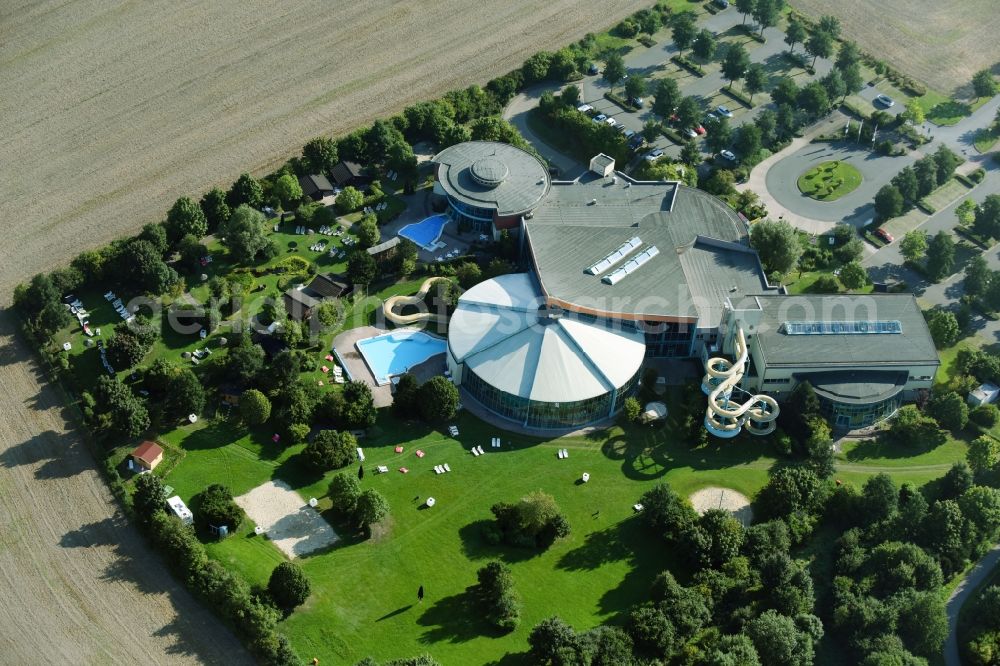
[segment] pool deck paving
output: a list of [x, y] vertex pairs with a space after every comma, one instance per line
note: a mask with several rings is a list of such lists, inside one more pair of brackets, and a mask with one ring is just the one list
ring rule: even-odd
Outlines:
[[[343, 332], [334, 339], [333, 348], [343, 364], [349, 379], [366, 383], [371, 387], [374, 403], [377, 408], [388, 407], [393, 403], [391, 384], [379, 385], [364, 359], [358, 350], [356, 342], [387, 333], [390, 330], [373, 326], [364, 326]], [[445, 353], [435, 355], [410, 368], [409, 372], [421, 383], [434, 376], [442, 374], [446, 367]]]

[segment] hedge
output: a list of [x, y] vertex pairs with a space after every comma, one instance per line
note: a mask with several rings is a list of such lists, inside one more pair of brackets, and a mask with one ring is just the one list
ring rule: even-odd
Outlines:
[[685, 57], [676, 54], [675, 56], [671, 57], [671, 61], [680, 67], [699, 77], [704, 77], [706, 73], [702, 67]]
[[727, 86], [720, 89], [720, 93], [721, 93], [733, 99], [741, 104], [748, 109], [752, 109], [754, 105], [750, 99], [746, 95]]

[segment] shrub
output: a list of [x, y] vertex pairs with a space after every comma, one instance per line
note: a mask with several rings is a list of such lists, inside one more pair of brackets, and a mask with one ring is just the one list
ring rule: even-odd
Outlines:
[[476, 588], [476, 592], [488, 620], [499, 628], [505, 631], [511, 631], [516, 628], [520, 620], [520, 611], [518, 599], [513, 587], [513, 581], [509, 567], [500, 561], [492, 561], [477, 571], [478, 584]]
[[246, 423], [250, 425], [261, 425], [269, 419], [271, 414], [271, 402], [264, 394], [255, 389], [250, 389], [241, 394], [239, 407], [241, 416]]
[[535, 491], [522, 498], [517, 504], [499, 503], [490, 508], [497, 522], [491, 528], [497, 530], [501, 541], [510, 545], [522, 547], [546, 548], [558, 538], [568, 535], [570, 530], [569, 524], [559, 511], [553, 497], [541, 491]]
[[282, 562], [273, 570], [268, 583], [268, 589], [277, 606], [288, 612], [305, 602], [312, 590], [308, 579], [300, 567], [292, 562]]
[[345, 467], [354, 459], [357, 445], [357, 439], [349, 432], [332, 430], [321, 430], [302, 452], [307, 463], [315, 469], [323, 471]]
[[641, 413], [641, 406], [639, 400], [634, 397], [629, 397], [623, 402], [622, 417], [626, 422], [635, 422], [638, 420]]
[[354, 475], [342, 472], [335, 475], [331, 480], [328, 492], [334, 509], [349, 517], [353, 517], [356, 510], [358, 498], [362, 495], [360, 482]]
[[984, 404], [972, 409], [969, 415], [970, 420], [977, 425], [984, 428], [991, 428], [997, 424], [998, 419], [1000, 419], [1000, 414], [996, 405], [990, 404]]

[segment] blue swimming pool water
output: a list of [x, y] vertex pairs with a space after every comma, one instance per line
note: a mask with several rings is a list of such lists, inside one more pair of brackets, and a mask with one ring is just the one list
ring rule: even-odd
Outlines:
[[435, 355], [446, 352], [446, 341], [419, 331], [400, 330], [356, 342], [358, 349], [379, 385], [388, 384], [392, 375], [403, 374], [410, 368]]
[[407, 225], [398, 231], [398, 235], [408, 239], [425, 249], [430, 251], [434, 250], [433, 245], [437, 242], [448, 219], [446, 215], [440, 214], [426, 218], [420, 222]]

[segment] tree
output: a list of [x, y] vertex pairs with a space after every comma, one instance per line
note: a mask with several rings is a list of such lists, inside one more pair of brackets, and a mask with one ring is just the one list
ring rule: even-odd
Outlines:
[[243, 392], [240, 398], [239, 407], [241, 416], [244, 422], [252, 426], [262, 425], [270, 418], [272, 406], [270, 400], [261, 392], [255, 389], [250, 389]]
[[521, 70], [525, 84], [531, 84], [545, 79], [548, 75], [553, 56], [552, 52], [541, 51], [529, 57], [524, 63]]
[[642, 98], [646, 94], [647, 84], [645, 78], [638, 74], [634, 74], [627, 79], [625, 85], [625, 93], [627, 100], [631, 101]]
[[808, 36], [808, 32], [799, 18], [792, 16], [788, 22], [785, 33], [784, 41], [789, 47], [789, 53], [794, 53], [795, 44], [802, 43]]
[[681, 162], [690, 167], [696, 167], [702, 160], [701, 152], [695, 141], [691, 140], [692, 141], [686, 141], [682, 147], [680, 158]]
[[456, 412], [459, 400], [458, 391], [454, 384], [448, 381], [445, 377], [438, 375], [425, 382], [420, 388], [418, 396], [418, 404], [422, 419], [429, 423], [441, 423], [452, 418]]
[[674, 112], [682, 97], [676, 80], [669, 78], [664, 78], [657, 81], [656, 87], [654, 93], [654, 100], [652, 108], [652, 112], [656, 115], [665, 120]]
[[927, 412], [943, 428], [954, 431], [960, 430], [968, 424], [968, 407], [964, 399], [957, 392], [948, 391], [935, 394], [927, 404]]
[[261, 346], [251, 342], [249, 336], [242, 337], [228, 350], [225, 361], [226, 373], [230, 380], [236, 383], [243, 384], [247, 383], [263, 369], [265, 353]]
[[286, 561], [279, 564], [273, 569], [268, 582], [268, 591], [278, 607], [288, 612], [305, 602], [311, 592], [311, 584], [303, 571], [296, 563]]
[[506, 631], [511, 631], [517, 627], [520, 617], [519, 601], [513, 586], [513, 580], [510, 569], [507, 565], [499, 561], [495, 560], [488, 563], [477, 571], [478, 584], [476, 588], [476, 593], [482, 605], [487, 619], [499, 628]]
[[729, 81], [729, 88], [731, 88], [734, 81], [743, 77], [750, 63], [749, 57], [744, 47], [739, 43], [734, 43], [727, 51], [721, 64], [721, 70], [725, 79]]
[[670, 544], [675, 545], [680, 544], [687, 534], [696, 523], [698, 516], [688, 501], [676, 493], [669, 485], [660, 483], [655, 486], [641, 496], [640, 501], [644, 508], [641, 518], [653, 532], [665, 539]]
[[764, 90], [767, 82], [767, 74], [763, 66], [756, 62], [748, 67], [744, 75], [744, 88], [750, 95], [750, 101], [752, 101], [754, 95]]
[[358, 381], [350, 381], [345, 384], [342, 394], [344, 401], [340, 417], [345, 426], [353, 429], [370, 427], [374, 424], [377, 416], [371, 389], [366, 383]]
[[830, 15], [825, 15], [820, 18], [816, 29], [829, 35], [833, 41], [839, 39], [841, 32], [841, 26], [840, 21], [837, 17]]
[[567, 106], [575, 108], [580, 104], [581, 96], [580, 88], [574, 84], [572, 84], [565, 87], [560, 94], [561, 101]]
[[957, 166], [961, 163], [961, 159], [952, 151], [947, 146], [941, 145], [932, 156], [934, 165], [936, 168], [936, 183], [939, 187], [951, 179]]
[[303, 191], [297, 179], [294, 175], [286, 173], [275, 180], [272, 191], [276, 197], [280, 200], [282, 207], [288, 209], [298, 204], [303, 195]]
[[356, 511], [356, 518], [360, 526], [364, 528], [370, 528], [370, 526], [382, 520], [389, 512], [390, 508], [386, 499], [377, 491], [373, 489], [367, 489], [358, 496]]
[[209, 231], [214, 231], [220, 227], [228, 219], [231, 214], [230, 206], [227, 204], [226, 195], [220, 188], [214, 187], [203, 195], [199, 203], [206, 220]]
[[976, 233], [989, 238], [996, 238], [1000, 237], [1000, 195], [992, 194], [985, 197], [984, 201], [975, 211], [973, 226]]
[[761, 150], [761, 130], [754, 124], [748, 124], [741, 125], [737, 133], [734, 147], [745, 159], [750, 160]]
[[828, 111], [830, 107], [830, 100], [825, 86], [819, 81], [813, 81], [800, 89], [796, 100], [798, 106], [813, 116], [820, 115]]
[[841, 70], [841, 77], [844, 83], [845, 89], [845, 94], [850, 95], [860, 90], [864, 85], [864, 79], [859, 64], [853, 64]]
[[900, 114], [903, 119], [912, 125], [921, 125], [926, 121], [925, 113], [921, 104], [917, 99], [912, 99], [906, 103], [904, 112]]
[[898, 489], [890, 476], [883, 472], [869, 478], [863, 486], [861, 500], [863, 514], [869, 523], [875, 523], [889, 518], [897, 511], [898, 499]]
[[842, 72], [850, 68], [858, 65], [861, 59], [861, 53], [856, 43], [852, 41], [843, 41], [840, 46], [835, 63], [836, 68]]
[[735, 5], [737, 9], [743, 16], [743, 24], [745, 24], [747, 19], [754, 11], [756, 4], [756, 0], [735, 0]]
[[651, 143], [656, 140], [659, 136], [662, 130], [660, 123], [652, 119], [648, 119], [644, 124], [641, 133], [643, 137], [646, 141]]
[[812, 67], [815, 67], [816, 60], [820, 57], [828, 58], [832, 54], [833, 50], [834, 40], [830, 34], [821, 30], [816, 30], [809, 38], [805, 44], [806, 51], [813, 56]]
[[366, 286], [372, 282], [376, 276], [377, 268], [374, 258], [363, 249], [359, 249], [351, 253], [348, 260], [347, 275], [354, 285]]
[[195, 523], [202, 532], [208, 532], [211, 527], [218, 528], [226, 525], [231, 532], [236, 532], [245, 517], [245, 512], [233, 499], [232, 493], [227, 486], [220, 484], [212, 484], [192, 499], [192, 511], [194, 515]]
[[747, 623], [744, 630], [752, 641], [762, 663], [771, 666], [807, 666], [813, 663], [814, 650], [813, 645], [813, 637], [798, 628], [792, 618], [780, 614], [773, 610], [767, 610]]
[[978, 207], [974, 200], [970, 199], [966, 199], [955, 209], [956, 216], [960, 224], [968, 225], [973, 223]]
[[339, 160], [338, 156], [337, 143], [334, 139], [327, 137], [317, 137], [307, 142], [303, 148], [302, 155], [310, 173], [321, 174], [329, 174]]
[[144, 343], [127, 328], [122, 328], [113, 334], [107, 345], [107, 357], [112, 366], [120, 370], [131, 368], [140, 363], [150, 349], [150, 345]]
[[717, 152], [729, 148], [732, 142], [733, 134], [732, 128], [727, 118], [722, 117], [714, 121], [710, 121], [707, 127], [707, 133], [706, 142], [713, 152]]
[[776, 0], [757, 0], [754, 7], [753, 16], [760, 28], [760, 35], [762, 36], [765, 29], [775, 25], [780, 15], [781, 8]]
[[937, 423], [933, 419], [919, 411], [915, 405], [905, 405], [897, 411], [896, 417], [892, 421], [889, 433], [894, 441], [902, 445], [915, 449], [928, 449], [939, 443], [941, 439]]
[[255, 210], [248, 205], [242, 204], [235, 209], [228, 220], [224, 223], [220, 230], [224, 237], [222, 241], [236, 262], [243, 264], [251, 263], [257, 255], [270, 246], [271, 242], [266, 233], [266, 221], [264, 215], [259, 211]]
[[177, 369], [171, 373], [166, 399], [164, 406], [167, 414], [176, 418], [185, 417], [190, 414], [200, 414], [204, 408], [206, 399], [204, 387], [194, 372], [187, 367]]
[[937, 233], [930, 241], [927, 252], [926, 270], [930, 278], [936, 282], [951, 274], [954, 266], [955, 252], [955, 242], [950, 234], [943, 230]]
[[135, 239], [122, 246], [114, 263], [120, 269], [116, 276], [122, 283], [129, 284], [151, 294], [162, 294], [178, 280], [177, 272], [163, 262], [162, 255], [153, 244], [146, 240]]
[[679, 126], [687, 128], [696, 126], [701, 118], [702, 112], [697, 100], [692, 97], [683, 97], [680, 101], [676, 110], [677, 122]]
[[839, 70], [833, 68], [828, 74], [821, 79], [821, 83], [825, 90], [829, 100], [833, 100], [846, 97], [847, 91], [845, 83]]
[[905, 234], [900, 243], [900, 252], [906, 260], [913, 261], [918, 261], [925, 255], [927, 247], [927, 237], [926, 232], [919, 230], [911, 230]]
[[706, 538], [700, 545], [700, 559], [702, 563], [715, 568], [719, 568], [733, 558], [737, 556], [744, 540], [744, 527], [725, 509], [709, 509], [698, 519], [698, 526]]
[[953, 312], [949, 310], [939, 309], [934, 309], [926, 314], [927, 324], [936, 347], [939, 349], [944, 349], [950, 347], [956, 343], [961, 333], [957, 320]]
[[846, 288], [851, 289], [859, 289], [865, 286], [868, 282], [868, 274], [858, 261], [853, 261], [841, 267], [839, 278]]
[[571, 627], [558, 617], [555, 616], [542, 621], [531, 630], [528, 639], [530, 654], [534, 662], [540, 664], [563, 664], [563, 655], [572, 654], [577, 644], [576, 632]]
[[357, 232], [360, 244], [362, 248], [369, 248], [379, 243], [381, 236], [376, 215], [371, 214], [367, 214], [359, 221]]
[[715, 644], [707, 656], [706, 666], [761, 666], [760, 659], [752, 642], [745, 634], [723, 635]]
[[357, 440], [350, 432], [331, 430], [321, 430], [302, 452], [307, 463], [317, 470], [324, 471], [341, 468], [353, 461], [357, 446]]
[[356, 511], [357, 501], [362, 491], [360, 481], [352, 474], [342, 472], [333, 476], [330, 483], [328, 494], [335, 510], [347, 517], [353, 517]]
[[756, 249], [763, 265], [768, 274], [774, 272], [785, 273], [791, 270], [801, 253], [801, 247], [794, 228], [786, 221], [763, 220], [752, 225], [750, 237], [752, 246]]
[[154, 474], [141, 474], [136, 479], [134, 484], [135, 488], [132, 499], [134, 514], [141, 524], [148, 526], [151, 522], [155, 514], [163, 513], [167, 497], [162, 478]]
[[418, 415], [419, 397], [419, 383], [415, 376], [408, 372], [400, 377], [395, 389], [393, 397], [393, 408], [397, 416], [404, 418], [410, 418]]
[[244, 204], [253, 209], [259, 209], [263, 202], [263, 190], [259, 182], [248, 173], [243, 173], [231, 187], [226, 196], [226, 202], [231, 209], [235, 209]]
[[934, 160], [928, 156], [914, 163], [913, 169], [916, 176], [917, 184], [917, 196], [922, 197], [931, 193], [936, 188], [938, 173], [937, 166]]
[[463, 289], [468, 289], [483, 280], [482, 272], [478, 264], [471, 262], [464, 262], [456, 268], [456, 278]]
[[896, 185], [888, 184], [881, 187], [875, 196], [874, 207], [879, 219], [884, 221], [900, 215], [903, 211], [903, 197]]
[[969, 466], [976, 474], [982, 474], [990, 471], [994, 469], [1000, 461], [1000, 442], [989, 435], [982, 435], [971, 442], [966, 455], [966, 459]]
[[781, 107], [790, 108], [796, 104], [799, 92], [799, 88], [795, 81], [790, 77], [784, 77], [779, 79], [777, 83], [771, 91], [771, 98], [774, 103], [779, 106], [779, 117], [780, 115]]
[[997, 89], [997, 85], [991, 73], [988, 69], [976, 71], [972, 78], [972, 86], [977, 98], [987, 97], [991, 97], [996, 94]]
[[606, 59], [605, 66], [602, 76], [603, 80], [608, 83], [613, 91], [615, 85], [625, 77], [626, 73], [624, 62], [622, 56], [616, 52], [611, 52]]
[[940, 654], [948, 633], [948, 621], [944, 601], [939, 593], [935, 591], [905, 595], [899, 609], [897, 632], [914, 653], [929, 658]]
[[970, 420], [981, 427], [987, 429], [994, 427], [1000, 420], [1000, 410], [993, 404], [982, 404], [970, 410]]
[[364, 204], [364, 195], [358, 190], [352, 186], [347, 186], [337, 195], [336, 204], [338, 211], [342, 214], [346, 214], [359, 210]]
[[136, 238], [150, 242], [153, 246], [161, 255], [165, 255], [170, 247], [170, 243], [167, 238], [167, 232], [164, 224], [158, 224], [150, 223], [143, 226], [141, 231]]
[[697, 29], [695, 19], [695, 15], [691, 12], [682, 12], [674, 17], [671, 33], [673, 41], [678, 50], [678, 53], [682, 56], [685, 49], [691, 46], [697, 34]]
[[711, 59], [716, 51], [717, 44], [715, 36], [712, 32], [706, 29], [700, 30], [695, 38], [691, 47], [694, 54], [701, 59], [706, 61]]

